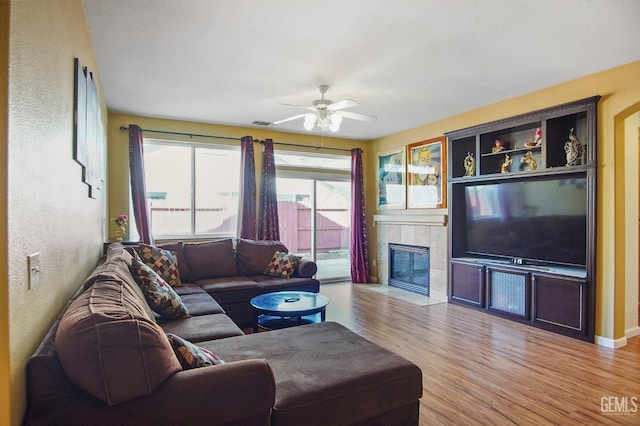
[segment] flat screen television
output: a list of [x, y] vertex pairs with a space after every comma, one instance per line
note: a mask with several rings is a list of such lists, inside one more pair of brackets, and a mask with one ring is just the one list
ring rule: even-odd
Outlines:
[[553, 264], [573, 266], [586, 266], [587, 218], [587, 178], [563, 177], [551, 177], [551, 178], [470, 185], [465, 187], [467, 243], [467, 254], [522, 260], [526, 264]]

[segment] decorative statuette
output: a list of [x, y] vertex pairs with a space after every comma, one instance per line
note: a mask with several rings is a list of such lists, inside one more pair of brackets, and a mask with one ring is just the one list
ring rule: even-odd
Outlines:
[[513, 161], [508, 154], [505, 154], [505, 159], [503, 163], [501, 165], [501, 173], [509, 173]]
[[579, 140], [574, 134], [574, 128], [570, 128], [568, 140], [565, 144], [564, 147], [566, 154], [566, 166], [571, 166], [580, 165], [582, 160], [582, 154], [583, 148]]
[[496, 139], [494, 143], [494, 147], [492, 147], [492, 152], [494, 153], [504, 151], [505, 149], [503, 142], [499, 139]]
[[463, 176], [475, 176], [476, 172], [476, 163], [473, 152], [468, 152], [468, 153], [464, 160], [465, 175]]
[[537, 166], [537, 163], [534, 159], [531, 151], [527, 151], [527, 152], [521, 159], [521, 170], [528, 171], [532, 171], [536, 170]]
[[534, 140], [535, 146], [541, 146], [542, 142], [542, 133], [540, 128], [537, 128], [535, 132], [535, 136]]

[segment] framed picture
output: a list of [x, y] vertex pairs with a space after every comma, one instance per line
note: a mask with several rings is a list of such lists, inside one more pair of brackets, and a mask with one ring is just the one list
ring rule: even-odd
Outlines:
[[88, 159], [86, 135], [87, 119], [87, 112], [86, 108], [87, 102], [87, 69], [82, 66], [78, 58], [74, 58], [74, 116], [73, 139], [73, 159], [80, 164], [83, 168], [87, 165]]
[[402, 209], [406, 208], [406, 172], [405, 165], [406, 151], [404, 147], [397, 150], [378, 154], [377, 161], [377, 176], [378, 182], [377, 189], [377, 209]]
[[446, 151], [445, 136], [409, 144], [407, 148], [408, 163], [407, 198], [408, 208], [446, 208]]

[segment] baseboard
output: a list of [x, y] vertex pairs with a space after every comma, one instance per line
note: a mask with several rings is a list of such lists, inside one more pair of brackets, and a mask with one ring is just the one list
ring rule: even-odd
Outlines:
[[627, 342], [627, 337], [617, 339], [613, 339], [601, 336], [595, 336], [595, 339], [594, 343], [600, 346], [616, 349], [626, 346]]
[[640, 327], [638, 326], [633, 326], [625, 331], [625, 335], [627, 339], [638, 336], [640, 335]]

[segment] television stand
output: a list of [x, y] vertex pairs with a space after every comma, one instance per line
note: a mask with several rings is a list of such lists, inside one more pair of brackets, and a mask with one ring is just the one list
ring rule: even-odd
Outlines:
[[584, 340], [593, 341], [589, 332], [588, 313], [589, 309], [588, 296], [591, 290], [583, 268], [545, 267], [522, 265], [514, 265], [506, 262], [484, 261], [479, 258], [451, 258], [450, 265], [450, 302], [476, 308], [500, 316]]
[[597, 175], [596, 141], [597, 105], [600, 95], [446, 133], [448, 146], [449, 279], [448, 295], [451, 302], [591, 342], [595, 336], [595, 246]]

